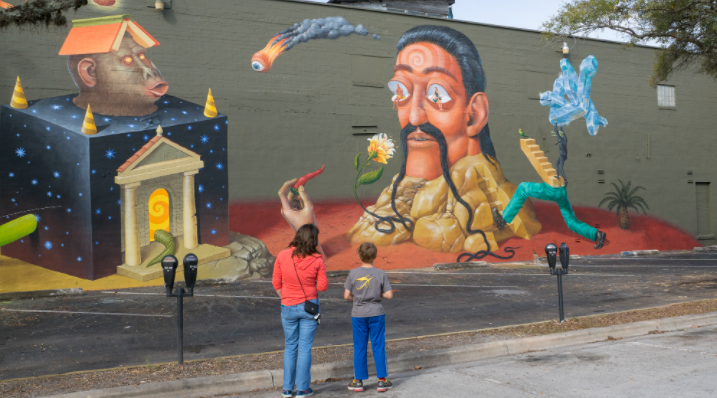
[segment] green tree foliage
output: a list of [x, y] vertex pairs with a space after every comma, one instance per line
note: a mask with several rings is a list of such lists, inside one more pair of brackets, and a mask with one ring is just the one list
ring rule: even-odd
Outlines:
[[608, 29], [624, 34], [629, 38], [628, 45], [655, 42], [662, 47], [658, 52], [650, 79], [650, 85], [654, 87], [660, 82], [667, 80], [673, 73], [691, 65], [697, 66], [699, 72], [717, 79], [717, 0], [571, 0], [560, 8], [558, 14], [542, 24], [545, 39], [552, 40], [575, 35], [587, 35], [593, 32]]
[[57, 26], [67, 26], [67, 20], [64, 14], [71, 9], [77, 10], [81, 7], [87, 5], [87, 0], [32, 0], [20, 5], [4, 10], [0, 10], [0, 29], [6, 28], [12, 25], [21, 26], [39, 26], [44, 25], [48, 28], [50, 25]]
[[645, 187], [637, 186], [631, 190], [631, 181], [628, 181], [626, 186], [621, 180], [617, 180], [620, 182], [620, 188], [614, 183], [612, 183], [616, 191], [607, 192], [598, 206], [599, 207], [606, 203], [609, 211], [616, 210], [616, 214], [620, 215], [620, 227], [623, 229], [629, 229], [629, 223], [628, 208], [635, 209], [639, 215], [640, 208], [645, 215], [646, 213], [645, 208], [649, 208], [646, 201], [641, 197], [634, 194], [640, 189], [645, 190]]

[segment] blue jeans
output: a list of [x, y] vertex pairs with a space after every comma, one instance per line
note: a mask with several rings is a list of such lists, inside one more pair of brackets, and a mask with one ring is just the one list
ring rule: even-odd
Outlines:
[[385, 315], [369, 317], [360, 318], [352, 317], [354, 349], [354, 365], [355, 379], [360, 380], [368, 380], [367, 349], [369, 335], [370, 337], [376, 370], [378, 378], [384, 378], [388, 377], [387, 366], [387, 360], [385, 342]]
[[[297, 391], [305, 391], [309, 389], [311, 377], [310, 371], [312, 359], [311, 349], [313, 344], [317, 322], [312, 315], [305, 312], [303, 302], [302, 304], [291, 306], [286, 306], [282, 305], [281, 310], [282, 323], [285, 335], [284, 369], [283, 390], [293, 390], [295, 383]], [[318, 299], [309, 300], [318, 304]]]

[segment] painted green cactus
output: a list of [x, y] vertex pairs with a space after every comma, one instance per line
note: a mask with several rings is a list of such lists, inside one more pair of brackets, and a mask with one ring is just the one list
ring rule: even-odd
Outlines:
[[150, 262], [147, 266], [147, 268], [153, 265], [161, 262], [162, 258], [168, 255], [174, 255], [176, 252], [176, 244], [174, 239], [171, 234], [163, 230], [156, 230], [154, 236], [156, 241], [161, 243], [166, 247], [160, 254], [150, 261]]
[[37, 226], [37, 219], [35, 215], [30, 214], [18, 218], [5, 224], [0, 225], [0, 247], [20, 239], [30, 234], [36, 230]]

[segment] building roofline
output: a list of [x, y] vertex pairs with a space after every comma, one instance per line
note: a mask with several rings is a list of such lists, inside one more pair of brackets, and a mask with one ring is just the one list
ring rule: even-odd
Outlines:
[[[539, 30], [499, 25], [456, 19], [450, 19], [427, 16], [400, 13], [392, 11], [365, 8], [333, 3], [319, 3], [314, 1], [300, 0], [277, 0], [280, 1], [307, 4], [326, 7], [333, 7], [370, 12], [387, 13], [392, 15], [421, 18], [425, 18], [440, 21], [447, 21], [471, 25], [483, 26], [523, 32], [542, 34]], [[621, 45], [625, 45], [628, 43], [618, 41], [580, 36], [568, 36], [570, 38]], [[634, 47], [649, 49], [660, 49], [660, 47], [642, 44], [635, 44]]]

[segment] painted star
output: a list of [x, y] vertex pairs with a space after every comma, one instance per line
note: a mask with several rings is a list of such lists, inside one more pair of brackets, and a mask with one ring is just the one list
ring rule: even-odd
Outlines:
[[116, 201], [117, 205], [121, 205], [121, 199], [119, 199]]
[[218, 124], [214, 126], [214, 130], [216, 131], [219, 131], [220, 130], [220, 126]]
[[46, 241], [44, 244], [44, 247], [49, 250], [52, 249], [53, 246], [51, 242], [50, 241]]
[[45, 225], [44, 230], [49, 230], [49, 228], [50, 227], [46, 226]]
[[62, 109], [63, 107], [62, 105], [54, 104], [55, 105], [51, 105], [50, 108], [51, 110], [58, 111]]
[[204, 135], [200, 137], [200, 142], [204, 144], [206, 144], [208, 142], [209, 138], [208, 136]]
[[216, 167], [218, 170], [223, 170], [224, 167], [222, 163], [218, 163], [217, 162]]
[[149, 139], [148, 135], [144, 135], [143, 138], [145, 141], [148, 141]]
[[47, 150], [50, 150], [51, 148], [50, 144], [49, 146], [48, 144], [46, 147]]
[[46, 128], [46, 131], [51, 131], [51, 129], [48, 125]]
[[21, 158], [25, 156], [26, 154], [26, 152], [24, 148], [17, 148], [15, 151], [16, 155]]
[[108, 123], [113, 119], [111, 119], [107, 117], [103, 118], [104, 123], [105, 122], [109, 122]]
[[211, 234], [215, 235], [217, 232], [215, 229], [212, 229], [211, 232]]
[[112, 149], [108, 149], [107, 151], [106, 149], [105, 157], [109, 159], [111, 159], [115, 157], [115, 153], [117, 153]]
[[52, 197], [53, 195], [51, 191], [48, 191], [47, 194], [48, 197]]
[[33, 215], [36, 217], [36, 221], [39, 222], [41, 220], [41, 216], [40, 216], [36, 214]]
[[11, 172], [7, 175], [9, 175], [9, 177], [14, 177], [14, 174], [15, 173]]
[[204, 186], [200, 184], [198, 187], [198, 190], [201, 194], [204, 190]]
[[53, 174], [53, 175], [55, 178], [59, 178], [60, 177], [60, 173], [57, 171], [56, 170]]
[[101, 214], [101, 209], [97, 208], [99, 209], [96, 209], [95, 213], [98, 215]]
[[77, 261], [80, 262], [82, 261], [82, 257], [77, 257]]
[[210, 209], [212, 208], [212, 204], [211, 202], [207, 202], [206, 205], [207, 208]]
[[187, 129], [191, 131], [193, 128], [190, 124], [189, 126], [188, 124]]
[[71, 115], [71, 117], [70, 115], [71, 119], [75, 120], [76, 119], [80, 116], [76, 115]]
[[67, 210], [68, 213], [71, 213], [72, 211], [71, 207], [70, 209], [69, 207]]

